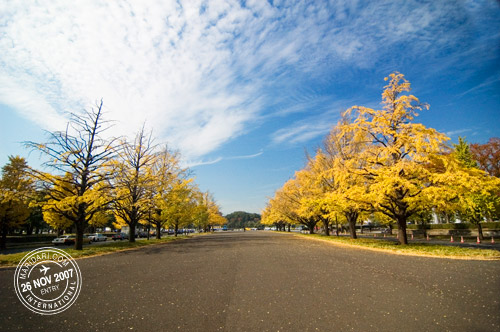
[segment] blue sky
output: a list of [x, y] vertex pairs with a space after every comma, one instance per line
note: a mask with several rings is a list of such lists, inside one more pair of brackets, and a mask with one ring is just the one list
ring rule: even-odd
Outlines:
[[305, 151], [313, 152], [339, 117], [340, 112], [356, 104], [378, 108], [385, 77], [394, 71], [402, 72], [412, 84], [412, 93], [432, 107], [415, 120], [447, 134], [456, 142], [459, 135], [471, 142], [485, 142], [491, 137], [500, 135], [500, 6], [498, 1], [255, 1], [42, 1], [34, 3], [7, 0], [0, 3], [0, 162], [4, 166], [9, 155], [24, 155], [33, 167], [41, 163], [38, 155], [25, 150], [19, 142], [29, 140], [44, 142], [44, 130], [63, 130], [67, 121], [65, 112], [90, 108], [103, 97], [107, 118], [117, 122], [110, 135], [132, 135], [146, 122], [158, 142], [166, 142], [181, 152], [185, 164], [190, 166], [201, 189], [211, 191], [225, 214], [239, 209], [259, 213], [270, 196], [305, 163]]

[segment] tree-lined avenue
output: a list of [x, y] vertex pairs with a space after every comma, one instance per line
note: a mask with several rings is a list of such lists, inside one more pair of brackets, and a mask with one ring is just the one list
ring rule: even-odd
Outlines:
[[38, 331], [289, 331], [500, 331], [500, 265], [498, 261], [473, 261], [401, 256], [340, 247], [291, 235], [259, 231], [235, 233], [231, 232], [206, 235], [186, 240], [103, 256], [78, 260], [83, 278], [82, 291], [76, 303], [66, 311], [54, 316], [36, 315], [24, 308], [16, 297], [13, 287], [14, 268], [0, 269], [0, 324], [2, 331], [26, 330]]

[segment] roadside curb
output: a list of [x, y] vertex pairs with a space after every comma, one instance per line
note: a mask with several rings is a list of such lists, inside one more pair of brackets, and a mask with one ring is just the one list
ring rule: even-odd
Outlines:
[[293, 234], [294, 238], [295, 237], [323, 242], [333, 245], [348, 248], [363, 250], [375, 251], [377, 252], [395, 255], [407, 256], [420, 257], [430, 258], [445, 259], [462, 260], [477, 261], [500, 261], [500, 256], [491, 258], [487, 257], [475, 257], [444, 255], [439, 255], [423, 254], [411, 252], [397, 251], [387, 249], [377, 248], [373, 248], [355, 244], [350, 244], [333, 241], [328, 240], [314, 237], [309, 237], [306, 235], [297, 234]]

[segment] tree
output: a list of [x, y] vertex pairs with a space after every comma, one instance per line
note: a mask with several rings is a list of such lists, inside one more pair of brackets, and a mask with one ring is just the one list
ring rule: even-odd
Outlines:
[[129, 226], [129, 242], [135, 242], [135, 230], [140, 221], [147, 220], [147, 218], [151, 204], [151, 196], [147, 195], [148, 191], [155, 183], [153, 176], [152, 168], [155, 160], [154, 148], [151, 135], [146, 135], [144, 127], [136, 135], [133, 144], [123, 140], [121, 147], [121, 151], [115, 163], [114, 167], [116, 174], [113, 180], [113, 199], [112, 203], [116, 219], [119, 224], [125, 224]]
[[223, 217], [219, 207], [216, 202], [212, 194], [208, 192], [195, 192], [194, 194], [197, 199], [197, 205], [193, 214], [193, 221], [195, 225], [198, 229], [202, 229], [206, 232], [210, 231], [214, 226], [218, 225], [220, 226], [225, 224], [229, 221], [224, 217]]
[[178, 179], [173, 183], [172, 190], [167, 195], [166, 199], [162, 201], [161, 210], [167, 220], [167, 224], [174, 229], [175, 236], [177, 236], [180, 228], [188, 225], [194, 221], [194, 217], [196, 213], [197, 202], [196, 199], [196, 191], [192, 184], [192, 179]]
[[75, 188], [72, 184], [72, 173], [66, 173], [64, 177], [60, 177], [53, 180], [56, 183], [47, 192], [46, 200], [43, 204], [42, 209], [44, 218], [49, 225], [60, 232], [63, 230], [70, 228], [74, 225], [74, 220], [78, 217], [79, 211], [79, 206], [85, 205], [85, 213], [88, 225], [94, 227], [104, 226], [108, 221], [106, 214], [107, 205], [110, 199], [106, 192], [99, 187], [105, 184], [102, 183], [85, 192], [83, 196], [78, 196]]
[[377, 110], [360, 106], [355, 106], [347, 110], [344, 115], [354, 119], [352, 123], [345, 124], [341, 126], [342, 133], [355, 137], [366, 137], [369, 147], [363, 150], [357, 157], [362, 161], [358, 166], [356, 171], [364, 176], [367, 184], [371, 202], [376, 209], [385, 214], [397, 222], [399, 239], [401, 244], [407, 244], [406, 225], [409, 218], [429, 203], [426, 197], [426, 190], [431, 182], [431, 173], [427, 165], [432, 161], [431, 156], [440, 153], [447, 148], [443, 143], [449, 139], [435, 130], [413, 122], [419, 111], [429, 107], [425, 104], [421, 104], [416, 96], [403, 94], [410, 91], [410, 84], [402, 74], [395, 72], [385, 79], [390, 81], [384, 88], [382, 95], [383, 110]]
[[488, 143], [482, 144], [473, 144], [470, 146], [470, 150], [475, 159], [478, 163], [479, 168], [489, 173], [491, 176], [500, 177], [500, 138], [494, 137], [489, 139]]
[[276, 223], [301, 224], [307, 227], [310, 233], [313, 234], [316, 226], [320, 220], [314, 201], [317, 197], [317, 192], [311, 190], [311, 175], [308, 169], [304, 169], [295, 173], [295, 177], [287, 181], [280, 190], [275, 193], [274, 199], [270, 201], [270, 211], [266, 213], [266, 219], [273, 215]]
[[279, 201], [276, 200], [276, 198], [271, 198], [268, 203], [262, 212], [261, 224], [272, 226], [273, 224], [279, 230], [283, 230], [286, 223], [290, 224], [291, 223], [286, 221], [289, 220], [286, 213], [287, 212], [283, 213], [279, 206]]
[[478, 236], [482, 241], [483, 235], [481, 223], [486, 219], [491, 219], [497, 214], [500, 203], [500, 179], [490, 175], [485, 171], [478, 169], [477, 164], [474, 160], [467, 143], [465, 139], [459, 138], [459, 144], [454, 145], [454, 150], [452, 155], [448, 157], [446, 164], [446, 171], [443, 176], [448, 176], [446, 187], [442, 189], [446, 191], [452, 191], [447, 195], [454, 195], [455, 197], [453, 201], [455, 209], [457, 210], [461, 219], [472, 223], [476, 225], [478, 229]]
[[66, 173], [64, 177], [60, 178], [55, 178], [53, 186], [47, 191], [46, 200], [42, 206], [43, 216], [48, 225], [55, 229], [60, 235], [63, 230], [71, 227], [74, 223], [73, 218], [74, 220], [78, 213], [78, 206], [73, 200], [78, 197], [75, 192], [76, 190], [71, 184], [71, 173]]
[[459, 143], [457, 144], [453, 144], [454, 149], [453, 153], [454, 153], [456, 159], [459, 160], [462, 165], [467, 168], [475, 168], [479, 167], [471, 151], [470, 147], [465, 138], [461, 137], [459, 137]]
[[[105, 190], [107, 186], [98, 186], [110, 180], [112, 174], [107, 166], [117, 153], [114, 144], [114, 140], [108, 140], [103, 137], [104, 132], [110, 127], [109, 122], [103, 120], [102, 115], [103, 101], [97, 107], [79, 114], [72, 113], [67, 127], [65, 131], [48, 132], [49, 136], [49, 141], [45, 143], [25, 142], [26, 146], [39, 151], [48, 157], [49, 161], [44, 164], [62, 174], [71, 174], [66, 179], [66, 185], [71, 188], [72, 199], [62, 195], [61, 197], [65, 202], [74, 205], [70, 208], [76, 213], [64, 216], [72, 222], [76, 229], [76, 236], [75, 249], [82, 250], [83, 238], [83, 233], [89, 222], [102, 207], [94, 204], [90, 207], [88, 198], [90, 190], [95, 189], [99, 191]], [[48, 187], [59, 185], [62, 177], [39, 171], [32, 170], [38, 179], [45, 182]]]
[[210, 231], [211, 226], [210, 221], [210, 214], [208, 205], [211, 198], [211, 194], [207, 192], [205, 193], [199, 192], [195, 193], [196, 205], [195, 211], [193, 213], [193, 224], [195, 228], [201, 231], [202, 230], [206, 232]]
[[36, 187], [29, 205], [30, 215], [27, 220], [25, 224], [26, 234], [29, 235], [33, 234], [34, 230], [37, 234], [45, 228], [49, 227], [43, 218], [43, 212], [42, 208], [46, 200], [46, 191]]
[[34, 191], [33, 186], [33, 180], [30, 175], [28, 166], [25, 159], [18, 156], [9, 156], [9, 161], [6, 165], [2, 167], [2, 176], [0, 180], [0, 230], [1, 234], [0, 241], [0, 249], [6, 249], [6, 239], [8, 232], [24, 224], [29, 217], [30, 213], [28, 206], [30, 197]]
[[359, 157], [366, 147], [366, 138], [360, 133], [346, 132], [342, 132], [341, 128], [349, 125], [350, 121], [347, 116], [343, 116], [339, 123], [334, 127], [326, 138], [323, 144], [324, 150], [318, 150], [312, 168], [315, 169], [323, 190], [323, 199], [324, 203], [327, 207], [323, 210], [329, 211], [331, 218], [337, 219], [339, 214], [343, 216], [347, 222], [349, 226], [351, 238], [355, 239], [357, 238], [355, 226], [359, 217], [371, 210], [366, 182], [363, 173], [358, 170], [364, 168], [363, 159]]
[[154, 180], [153, 185], [146, 186], [146, 194], [148, 197], [148, 222], [154, 225], [156, 229], [156, 238], [161, 239], [161, 229], [167, 224], [168, 220], [166, 215], [166, 211], [161, 210], [165, 201], [169, 199], [169, 193], [173, 190], [176, 180], [187, 177], [187, 169], [180, 168], [180, 157], [178, 153], [170, 150], [166, 145], [163, 150], [156, 154], [151, 169], [151, 175]]

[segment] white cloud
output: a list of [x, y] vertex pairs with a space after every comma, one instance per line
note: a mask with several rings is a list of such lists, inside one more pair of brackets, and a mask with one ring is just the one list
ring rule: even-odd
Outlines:
[[[464, 41], [459, 38], [461, 29], [455, 20], [467, 19], [467, 13], [456, 5], [437, 2], [423, 5], [412, 2], [391, 1], [360, 3], [353, 1], [337, 1], [332, 5], [321, 2], [300, 1], [273, 6], [265, 1], [249, 1], [243, 6], [237, 0], [217, 1], [76, 1], [55, 0], [44, 2], [3, 1], [0, 6], [0, 102], [11, 106], [27, 118], [52, 131], [65, 122], [64, 111], [77, 111], [103, 98], [108, 119], [118, 119], [117, 134], [133, 134], [145, 121], [159, 140], [167, 140], [188, 158], [195, 159], [215, 150], [229, 140], [245, 132], [247, 125], [256, 119], [262, 119], [267, 105], [283, 101], [288, 89], [303, 85], [306, 80], [335, 73], [341, 66], [368, 67], [389, 56], [397, 57], [386, 50], [395, 45], [404, 45], [406, 54], [415, 49], [431, 58], [436, 44], [450, 48]], [[325, 128], [315, 129], [309, 125], [296, 128], [295, 141], [305, 140], [323, 132]], [[293, 100], [275, 107], [278, 114], [294, 110]], [[274, 138], [277, 143], [286, 135], [277, 133]]]
[[186, 162], [183, 166], [184, 167], [190, 168], [198, 166], [206, 165], [210, 165], [215, 164], [219, 162], [223, 159], [222, 157], [218, 157], [218, 158], [202, 161], [204, 160], [199, 160]]
[[224, 158], [227, 159], [233, 160], [240, 159], [252, 159], [262, 155], [265, 152], [261, 151], [260, 152], [253, 154], [249, 155], [245, 155], [235, 156]]
[[254, 154], [248, 155], [232, 156], [228, 157], [218, 157], [214, 159], [206, 160], [196, 160], [186, 161], [184, 167], [192, 168], [193, 167], [205, 165], [212, 165], [224, 160], [229, 160], [248, 159], [252, 159], [257, 157], [263, 154], [265, 152], [261, 151], [259, 152]]
[[450, 131], [445, 132], [445, 134], [449, 137], [462, 134], [473, 131], [473, 129], [465, 128], [466, 129], [461, 129]]
[[283, 143], [292, 144], [297, 144], [306, 142], [310, 140], [318, 137], [323, 136], [331, 130], [331, 125], [323, 122], [318, 122], [314, 123], [306, 124], [301, 124], [295, 125], [277, 130], [272, 136], [273, 143], [279, 144]]

